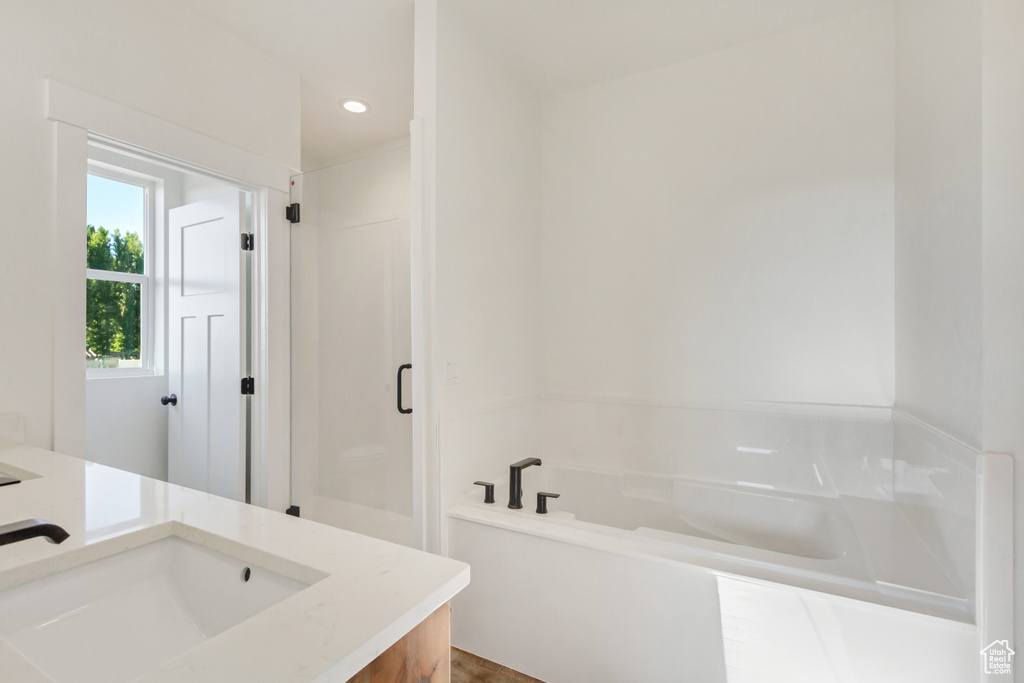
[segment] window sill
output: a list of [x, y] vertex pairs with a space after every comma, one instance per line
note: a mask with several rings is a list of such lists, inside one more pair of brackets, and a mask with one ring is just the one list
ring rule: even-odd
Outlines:
[[86, 369], [86, 380], [103, 379], [121, 379], [135, 377], [141, 378], [148, 377], [153, 377], [157, 375], [152, 369], [140, 368], [107, 368], [103, 369]]

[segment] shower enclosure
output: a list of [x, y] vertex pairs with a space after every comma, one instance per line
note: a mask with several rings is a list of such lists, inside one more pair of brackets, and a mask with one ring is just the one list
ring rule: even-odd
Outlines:
[[300, 222], [292, 225], [292, 501], [298, 505], [302, 517], [407, 545], [413, 545], [411, 371], [409, 187], [409, 148], [405, 146], [293, 177], [292, 201], [300, 203]]

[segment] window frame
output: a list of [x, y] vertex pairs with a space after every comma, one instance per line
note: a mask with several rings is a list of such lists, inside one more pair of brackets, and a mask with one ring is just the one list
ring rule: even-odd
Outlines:
[[89, 159], [86, 176], [93, 176], [138, 187], [143, 190], [143, 274], [130, 273], [86, 268], [86, 281], [91, 279], [136, 284], [140, 285], [140, 368], [86, 368], [86, 379], [117, 378], [139, 376], [153, 376], [155, 372], [154, 351], [155, 323], [154, 315], [155, 301], [155, 282], [154, 278], [156, 237], [155, 195], [159, 186], [159, 179], [105, 163]]

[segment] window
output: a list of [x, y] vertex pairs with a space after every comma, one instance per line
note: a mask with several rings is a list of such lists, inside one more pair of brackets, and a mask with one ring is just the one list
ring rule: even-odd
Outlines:
[[87, 201], [86, 369], [90, 376], [148, 374], [152, 371], [151, 348], [151, 299], [152, 295], [150, 247], [153, 243], [152, 185], [126, 174], [122, 175], [113, 169], [91, 163], [88, 176]]

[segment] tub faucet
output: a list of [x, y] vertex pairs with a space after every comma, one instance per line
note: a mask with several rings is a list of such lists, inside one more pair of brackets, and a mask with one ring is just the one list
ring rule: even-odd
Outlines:
[[522, 479], [522, 470], [530, 466], [535, 465], [540, 466], [543, 462], [538, 458], [527, 458], [510, 465], [509, 496], [509, 502], [508, 507], [514, 509], [522, 509], [522, 503], [521, 501], [522, 495], [521, 483]]
[[0, 546], [42, 536], [47, 538], [52, 544], [60, 544], [70, 536], [61, 526], [39, 519], [27, 519], [0, 526]]

